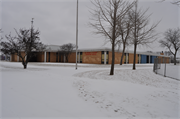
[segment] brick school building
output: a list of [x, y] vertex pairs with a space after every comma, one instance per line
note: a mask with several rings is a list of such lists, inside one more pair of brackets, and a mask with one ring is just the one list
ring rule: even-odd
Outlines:
[[[78, 63], [97, 64], [111, 64], [112, 60], [112, 52], [110, 48], [101, 48], [97, 49], [78, 49], [78, 53], [77, 58]], [[71, 63], [75, 63], [76, 61], [76, 51], [73, 51], [68, 57], [68, 62], [65, 57], [65, 56], [61, 54], [58, 52], [60, 47], [56, 45], [49, 45], [45, 51], [43, 52], [33, 52], [36, 54], [35, 56], [31, 58], [29, 62], [50, 62], [59, 63], [57, 62], [64, 63], [62, 62]], [[157, 58], [164, 58], [166, 59], [166, 63], [170, 61], [170, 57], [166, 56], [162, 53], [161, 54], [145, 52], [137, 52], [136, 57], [136, 63], [139, 64], [154, 63], [154, 59]], [[125, 51], [123, 62], [123, 64], [132, 64], [133, 62], [134, 56], [133, 51]], [[115, 64], [119, 64], [122, 55], [122, 51], [116, 50], [115, 53]], [[16, 54], [12, 54], [14, 55], [11, 55], [10, 61], [15, 62], [21, 62], [21, 59]], [[23, 54], [25, 53], [21, 52], [23, 56]]]

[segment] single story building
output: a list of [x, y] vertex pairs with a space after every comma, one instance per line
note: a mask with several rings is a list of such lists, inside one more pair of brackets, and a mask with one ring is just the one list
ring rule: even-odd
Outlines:
[[[78, 49], [78, 53], [77, 58], [78, 63], [98, 64], [111, 64], [112, 60], [112, 52], [110, 48], [101, 48], [97, 49]], [[33, 52], [36, 54], [35, 56], [31, 58], [29, 62], [62, 62], [75, 63], [76, 61], [76, 51], [74, 50], [68, 57], [68, 62], [65, 57], [65, 56], [61, 54], [58, 52], [60, 48], [59, 46], [55, 45], [48, 45], [47, 49], [43, 52]], [[154, 59], [157, 58], [166, 58], [166, 62], [168, 62], [170, 61], [170, 57], [166, 56], [162, 53], [161, 54], [146, 52], [137, 52], [136, 55], [136, 62], [137, 64], [154, 63]], [[133, 62], [134, 56], [133, 51], [125, 51], [124, 59], [123, 60], [123, 64], [132, 64]], [[120, 50], [115, 50], [115, 64], [119, 64], [122, 55], [122, 51]], [[16, 54], [12, 54], [14, 55], [11, 55], [11, 60], [9, 61], [16, 62], [21, 62], [21, 59]], [[23, 52], [22, 53], [23, 55]]]

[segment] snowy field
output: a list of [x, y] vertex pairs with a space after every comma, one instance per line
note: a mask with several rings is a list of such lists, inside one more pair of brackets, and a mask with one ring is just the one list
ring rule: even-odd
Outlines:
[[3, 119], [180, 119], [180, 81], [158, 75], [153, 72], [153, 65], [150, 64], [146, 65], [137, 65], [137, 70], [132, 70], [132, 65], [115, 66], [115, 76], [109, 76], [110, 65], [96, 65], [80, 64], [78, 70], [75, 70], [75, 64], [37, 63], [29, 63], [28, 67], [25, 71], [21, 63], [0, 62], [1, 76], [0, 82], [1, 86], [0, 90], [1, 94], [0, 103], [1, 110], [0, 115]]
[[173, 64], [160, 64], [160, 69], [157, 69], [157, 73], [163, 75], [163, 77], [165, 73], [165, 76], [174, 78], [175, 79], [180, 80], [180, 64], [175, 65]]

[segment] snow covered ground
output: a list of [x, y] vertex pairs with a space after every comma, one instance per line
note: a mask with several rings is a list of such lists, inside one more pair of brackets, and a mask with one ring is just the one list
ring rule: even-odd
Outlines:
[[77, 119], [153, 119], [180, 119], [180, 81], [158, 75], [152, 72], [154, 66], [150, 64], [144, 65], [137, 65], [137, 70], [132, 70], [132, 65], [115, 66], [115, 76], [109, 76], [110, 65], [98, 65], [80, 64], [77, 71], [74, 64], [46, 63], [29, 63], [28, 68], [24, 70], [21, 63], [4, 62], [0, 62], [1, 78], [0, 82], [1, 84], [0, 93], [1, 91], [0, 105], [1, 109], [0, 116], [4, 119]]
[[165, 76], [174, 78], [175, 79], [180, 80], [180, 64], [175, 65], [173, 64], [160, 64], [160, 69], [157, 69], [157, 73], [163, 75], [163, 77], [165, 73]]

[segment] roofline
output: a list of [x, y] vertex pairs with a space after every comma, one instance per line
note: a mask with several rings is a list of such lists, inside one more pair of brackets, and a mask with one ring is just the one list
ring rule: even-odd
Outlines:
[[[103, 51], [111, 51], [109, 52], [113, 51], [109, 48], [101, 48], [97, 49], [78, 49], [77, 51], [80, 52], [90, 52]], [[156, 53], [142, 52], [137, 51], [136, 54], [146, 55], [157, 56], [169, 57], [171, 56], [161, 55]], [[134, 54], [134, 51], [130, 51], [128, 50], [124, 52], [126, 53], [130, 53]], [[122, 52], [122, 50], [115, 50], [115, 52]], [[75, 51], [77, 50], [73, 50], [73, 52], [77, 52]]]
[[[96, 49], [98, 48], [92, 49], [88, 49], [90, 48], [84, 49], [78, 49], [77, 52], [90, 52], [105, 51], [110, 51], [111, 52], [112, 51], [111, 48], [104, 47], [106, 48], [100, 48]], [[169, 57], [171, 56], [161, 55], [156, 53], [142, 52], [137, 51], [136, 54], [146, 55], [157, 56]], [[59, 50], [55, 50], [47, 49], [44, 51], [49, 52], [56, 52]], [[126, 50], [125, 53], [130, 53], [134, 54], [134, 51], [132, 51]], [[122, 50], [115, 50], [115, 52], [122, 52]], [[50, 46], [57, 46], [58, 48], [58, 45], [47, 45]], [[76, 50], [71, 51], [74, 52], [76, 52]]]

